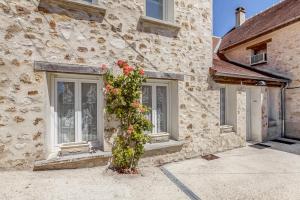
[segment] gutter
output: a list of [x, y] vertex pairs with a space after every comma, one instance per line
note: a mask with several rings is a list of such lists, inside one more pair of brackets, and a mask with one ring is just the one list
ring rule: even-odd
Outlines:
[[253, 80], [268, 81], [272, 81], [286, 83], [287, 81], [288, 80], [282, 79], [271, 78], [261, 77], [262, 78], [256, 77], [245, 75], [235, 74], [225, 73], [219, 72], [215, 72], [215, 75], [218, 76], [222, 76], [232, 78], [238, 78], [249, 79]]
[[259, 73], [263, 75], [273, 77], [277, 79], [282, 79], [284, 83], [285, 82], [289, 82], [292, 80], [288, 77], [283, 76], [280, 74], [276, 73], [261, 69], [258, 69], [254, 67], [250, 66], [234, 61], [231, 60], [226, 57], [223, 53], [219, 52], [218, 51], [217, 55], [220, 59], [231, 64], [236, 65], [242, 68]]

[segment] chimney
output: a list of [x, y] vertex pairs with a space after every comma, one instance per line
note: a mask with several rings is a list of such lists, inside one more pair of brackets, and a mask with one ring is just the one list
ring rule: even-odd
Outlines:
[[246, 20], [245, 12], [246, 14], [245, 8], [241, 7], [238, 7], [236, 10], [236, 26], [235, 26], [236, 28], [242, 25]]

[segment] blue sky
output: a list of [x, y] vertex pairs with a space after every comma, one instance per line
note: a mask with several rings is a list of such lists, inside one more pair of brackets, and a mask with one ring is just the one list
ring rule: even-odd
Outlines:
[[278, 3], [281, 0], [213, 0], [213, 10], [214, 14], [213, 18], [214, 30], [214, 35], [217, 36], [222, 36], [232, 28], [235, 24], [235, 9], [240, 6], [244, 7], [246, 10], [246, 18], [248, 18], [270, 7], [274, 4]]

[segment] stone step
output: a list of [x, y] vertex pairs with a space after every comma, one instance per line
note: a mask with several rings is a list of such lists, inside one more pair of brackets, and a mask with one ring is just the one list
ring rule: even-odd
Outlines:
[[269, 121], [268, 124], [269, 127], [276, 127], [277, 125], [277, 121]]
[[[102, 166], [108, 165], [110, 160], [112, 156], [111, 152], [96, 151], [95, 153], [83, 153], [71, 155], [62, 156], [58, 157], [56, 153], [54, 153], [51, 159], [39, 161], [36, 161], [34, 165], [34, 171], [56, 170], [65, 169], [89, 168], [91, 167]], [[170, 154], [181, 151], [182, 147], [186, 143], [183, 141], [168, 140], [170, 141], [158, 143], [149, 143], [145, 145], [145, 153], [141, 161], [144, 166], [155, 165], [153, 162], [152, 157], [165, 155]], [[150, 160], [146, 158], [150, 158]]]
[[84, 153], [71, 155], [63, 156], [51, 159], [50, 160], [36, 161], [34, 165], [34, 171], [56, 170], [63, 169], [67, 169], [86, 168], [98, 166], [103, 166], [107, 165], [112, 154], [109, 152], [96, 151], [95, 153]]
[[234, 132], [233, 127], [233, 126], [228, 125], [224, 125], [220, 127], [221, 134], [222, 133], [229, 133]]
[[237, 133], [233, 131], [231, 132], [224, 132], [220, 134], [222, 135], [233, 135]]

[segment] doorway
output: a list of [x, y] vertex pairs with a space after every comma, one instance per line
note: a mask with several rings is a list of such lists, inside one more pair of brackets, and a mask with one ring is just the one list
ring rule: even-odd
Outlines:
[[261, 108], [262, 104], [261, 93], [261, 88], [259, 87], [249, 87], [248, 86], [246, 96], [247, 94], [246, 107], [246, 141], [262, 142], [261, 130], [262, 132], [262, 112]]

